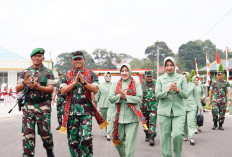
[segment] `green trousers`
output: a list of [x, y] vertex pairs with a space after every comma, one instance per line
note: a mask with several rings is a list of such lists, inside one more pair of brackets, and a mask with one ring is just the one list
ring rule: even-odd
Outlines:
[[[107, 114], [108, 108], [100, 108], [100, 111], [103, 118], [108, 121], [107, 118]], [[109, 127], [106, 127], [105, 130], [107, 133], [107, 128]]]
[[120, 157], [134, 157], [134, 153], [135, 149], [137, 135], [139, 123], [137, 121], [136, 123], [118, 124], [118, 128], [119, 136], [120, 139], [123, 144], [120, 145], [115, 148], [118, 150]]
[[185, 115], [181, 116], [166, 116], [158, 115], [158, 121], [160, 130], [160, 134], [161, 146], [162, 157], [172, 157], [171, 146], [171, 135], [173, 139], [173, 149], [175, 156], [176, 157], [181, 157], [182, 148], [183, 142], [184, 131]]
[[185, 135], [183, 136], [187, 138], [188, 136], [190, 139], [194, 137], [197, 126], [196, 128], [197, 124], [196, 123], [196, 115], [197, 111], [186, 111], [185, 124], [184, 131]]
[[107, 126], [107, 130], [106, 133], [110, 135], [112, 135], [113, 129], [113, 118], [115, 118], [114, 114], [115, 116], [114, 110], [115, 112], [115, 109], [111, 107], [109, 107], [107, 111], [107, 122], [110, 124]]

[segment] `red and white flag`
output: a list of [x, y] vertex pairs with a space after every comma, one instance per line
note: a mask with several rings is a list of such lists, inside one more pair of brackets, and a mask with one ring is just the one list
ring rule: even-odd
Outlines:
[[195, 63], [196, 75], [199, 79], [200, 81], [201, 79], [199, 75], [198, 67], [196, 57], [195, 59]]
[[175, 68], [177, 72], [179, 69], [176, 63], [176, 68]]
[[227, 46], [226, 55], [226, 64], [227, 76], [227, 80], [228, 82], [230, 78], [229, 75], [229, 68], [228, 55], [228, 48]]
[[216, 57], [217, 69], [218, 72], [219, 65], [221, 64], [221, 61], [218, 53], [216, 49]]
[[210, 84], [210, 72], [209, 63], [210, 65], [208, 55], [206, 53], [206, 58], [207, 72], [207, 82], [206, 82], [209, 87]]

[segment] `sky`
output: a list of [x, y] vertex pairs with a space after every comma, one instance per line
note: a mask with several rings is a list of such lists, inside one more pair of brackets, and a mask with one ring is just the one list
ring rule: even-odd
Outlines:
[[45, 55], [46, 59], [52, 58], [54, 61], [60, 53], [73, 51], [83, 49], [90, 53], [99, 48], [118, 53], [125, 53], [138, 58], [145, 58], [145, 49], [149, 46], [153, 45], [156, 41], [165, 41], [175, 54], [180, 46], [191, 40], [205, 40], [209, 39], [220, 49], [224, 50], [227, 46], [232, 49], [232, 0], [132, 0], [36, 0], [0, 0], [0, 46], [1, 46], [22, 56], [28, 59], [31, 52], [34, 48], [41, 47], [45, 49]]

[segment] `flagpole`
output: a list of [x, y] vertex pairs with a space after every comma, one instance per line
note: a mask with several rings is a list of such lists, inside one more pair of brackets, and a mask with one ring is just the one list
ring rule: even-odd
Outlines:
[[228, 48], [227, 46], [226, 55], [226, 63], [227, 77], [227, 81], [229, 81], [229, 69], [228, 56]]

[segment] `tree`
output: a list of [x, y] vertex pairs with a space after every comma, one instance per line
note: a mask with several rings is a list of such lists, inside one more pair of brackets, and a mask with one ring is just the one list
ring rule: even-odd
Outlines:
[[113, 59], [114, 55], [112, 52], [108, 52], [107, 50], [103, 49], [98, 49], [94, 50], [92, 53], [97, 66], [96, 68], [99, 69], [116, 69], [116, 66], [112, 64], [111, 59], [112, 57]]
[[[222, 62], [219, 66], [218, 71], [222, 71], [223, 73], [223, 79], [226, 80], [226, 78], [223, 67]], [[215, 77], [215, 80], [217, 80], [217, 74]]]
[[191, 82], [193, 82], [192, 78], [195, 76], [195, 72], [192, 68], [190, 79]]
[[198, 67], [201, 68], [205, 66], [206, 66], [206, 62], [205, 58], [206, 54], [208, 54], [210, 62], [212, 62], [216, 60], [216, 50], [217, 50], [220, 57], [221, 58], [225, 58], [225, 52], [224, 52], [221, 50], [216, 48], [216, 46], [209, 40], [204, 41], [200, 40], [196, 40], [194, 41], [190, 41], [185, 44], [182, 44], [179, 48], [179, 50], [177, 56], [177, 60], [181, 68], [185, 70], [189, 71], [192, 69], [194, 69], [195, 65], [194, 58], [196, 58], [198, 63]]
[[[71, 53], [66, 52], [64, 53], [59, 54], [57, 58], [57, 62], [54, 67], [58, 70], [56, 71], [61, 71], [62, 73], [66, 72], [71, 69], [72, 65], [73, 66], [71, 62], [70, 61], [71, 57]], [[86, 59], [85, 63], [85, 67], [89, 69], [94, 69], [96, 66], [94, 61], [91, 55], [86, 52], [85, 50], [80, 50], [83, 52]]]
[[178, 61], [178, 65], [182, 68], [180, 69], [185, 69], [186, 71], [190, 71], [190, 70], [195, 68], [195, 62], [194, 58], [196, 57], [198, 62], [198, 65], [203, 65], [204, 62], [205, 64], [205, 57], [203, 57], [203, 52], [201, 48], [201, 45], [196, 41], [191, 41], [186, 44], [182, 44], [179, 48], [178, 55], [177, 53]]
[[157, 50], [158, 46], [160, 48], [159, 51], [160, 56], [159, 57], [159, 61], [160, 65], [163, 65], [163, 61], [165, 57], [170, 56], [174, 57], [175, 55], [172, 51], [167, 45], [165, 42], [161, 41], [156, 41], [154, 45], [149, 46], [146, 48], [145, 53], [147, 56], [147, 58], [153, 61], [157, 58]]
[[116, 69], [116, 66], [111, 62], [115, 62], [120, 63], [123, 59], [124, 61], [126, 60], [130, 60], [132, 57], [126, 54], [122, 53], [120, 53], [118, 54], [111, 51], [108, 52], [107, 50], [103, 49], [97, 49], [92, 52], [92, 53], [98, 69]]
[[54, 67], [58, 70], [56, 71], [59, 71], [63, 73], [69, 70], [71, 70], [69, 69], [73, 66], [72, 65], [70, 61], [71, 57], [70, 53], [64, 52], [66, 53], [63, 53], [59, 54], [57, 58], [57, 62]]

